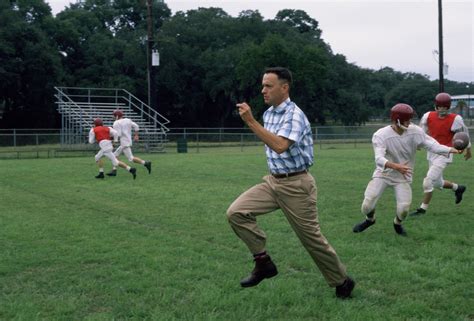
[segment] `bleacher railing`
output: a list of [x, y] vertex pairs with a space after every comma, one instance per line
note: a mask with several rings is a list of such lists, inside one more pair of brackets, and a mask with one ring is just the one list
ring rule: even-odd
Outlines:
[[118, 108], [122, 109], [127, 117], [131, 118], [136, 121], [145, 133], [144, 138], [147, 142], [147, 146], [150, 150], [152, 145], [161, 146], [166, 140], [166, 134], [169, 130], [166, 125], [170, 123], [170, 121], [131, 93], [124, 89], [114, 88], [96, 88], [74, 87], [55, 87], [58, 110], [61, 114], [62, 124], [60, 143], [64, 145], [79, 144], [87, 135], [92, 124], [94, 118], [99, 117], [103, 119], [105, 125], [111, 126], [113, 121], [112, 116], [112, 111]]

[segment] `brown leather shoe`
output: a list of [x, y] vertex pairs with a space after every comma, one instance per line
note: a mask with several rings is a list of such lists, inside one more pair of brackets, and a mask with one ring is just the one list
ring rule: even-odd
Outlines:
[[344, 299], [349, 298], [351, 297], [351, 293], [355, 286], [355, 282], [349, 277], [345, 278], [347, 279], [341, 284], [342, 285], [336, 286], [336, 296], [339, 298]]
[[242, 287], [250, 287], [258, 285], [262, 280], [266, 278], [270, 278], [278, 274], [277, 268], [268, 255], [267, 255], [254, 259], [255, 263], [255, 267], [254, 268], [249, 276], [241, 280], [240, 283]]

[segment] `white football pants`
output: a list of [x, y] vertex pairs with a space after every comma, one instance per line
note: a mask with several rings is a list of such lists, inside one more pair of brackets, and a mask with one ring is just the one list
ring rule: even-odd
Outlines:
[[127, 157], [128, 161], [132, 162], [134, 157], [132, 153], [131, 148], [130, 146], [120, 146], [115, 150], [114, 155], [117, 157], [121, 155], [122, 152], [126, 157]]
[[118, 166], [119, 162], [113, 152], [113, 147], [111, 142], [107, 140], [102, 140], [99, 144], [100, 148], [99, 152], [95, 155], [95, 161], [97, 162], [104, 156], [110, 159], [113, 165], [114, 166]]
[[397, 206], [396, 213], [397, 216], [400, 221], [404, 220], [408, 213], [412, 200], [412, 192], [411, 187], [409, 183], [400, 183], [393, 185], [390, 184], [385, 180], [381, 178], [373, 178], [368, 184], [364, 194], [364, 200], [362, 204], [361, 209], [362, 214], [366, 215], [374, 210], [379, 199], [387, 187], [393, 187], [394, 189]]
[[446, 157], [443, 158], [439, 157], [433, 159], [429, 161], [429, 169], [425, 178], [423, 182], [423, 191], [426, 193], [433, 192], [434, 188], [438, 188], [442, 189], [444, 184], [443, 172], [449, 163]]

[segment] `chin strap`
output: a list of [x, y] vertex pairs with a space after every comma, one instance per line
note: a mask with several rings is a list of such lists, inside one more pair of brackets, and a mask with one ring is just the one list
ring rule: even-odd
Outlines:
[[437, 107], [435, 109], [438, 114], [438, 115], [443, 117], [447, 115], [448, 113], [448, 109], [439, 110], [441, 109]]
[[399, 119], [397, 119], [397, 126], [399, 127], [405, 131], [408, 129], [408, 126], [406, 126], [402, 125]]

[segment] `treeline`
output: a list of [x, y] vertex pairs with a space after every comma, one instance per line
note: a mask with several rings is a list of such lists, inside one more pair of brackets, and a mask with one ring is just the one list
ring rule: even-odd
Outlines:
[[[157, 92], [157, 110], [172, 121], [172, 127], [242, 127], [242, 123], [233, 113], [235, 102], [246, 100], [260, 117], [265, 107], [260, 93], [261, 73], [266, 66], [286, 66], [294, 72], [294, 85], [291, 96], [315, 124], [333, 123], [347, 125], [363, 124], [372, 117], [386, 117], [388, 108], [397, 102], [410, 103], [419, 115], [432, 108], [433, 97], [437, 93], [438, 83], [421, 74], [398, 72], [387, 66], [379, 70], [364, 69], [349, 63], [343, 55], [335, 54], [321, 36], [318, 21], [301, 10], [280, 10], [274, 19], [265, 20], [258, 11], [242, 11], [238, 17], [232, 17], [220, 8], [202, 8], [172, 15], [166, 4], [156, 0], [153, 4], [154, 31], [156, 46], [160, 53], [160, 66], [155, 68], [156, 77], [152, 86]], [[54, 86], [117, 88], [127, 89], [146, 102], [148, 97], [147, 68], [147, 10], [144, 1], [114, 0], [88, 0], [72, 5], [54, 17], [48, 4], [41, 0], [0, 0], [0, 128], [55, 128], [61, 125], [54, 101]], [[452, 94], [463, 93], [466, 84], [446, 81], [445, 89]]]

